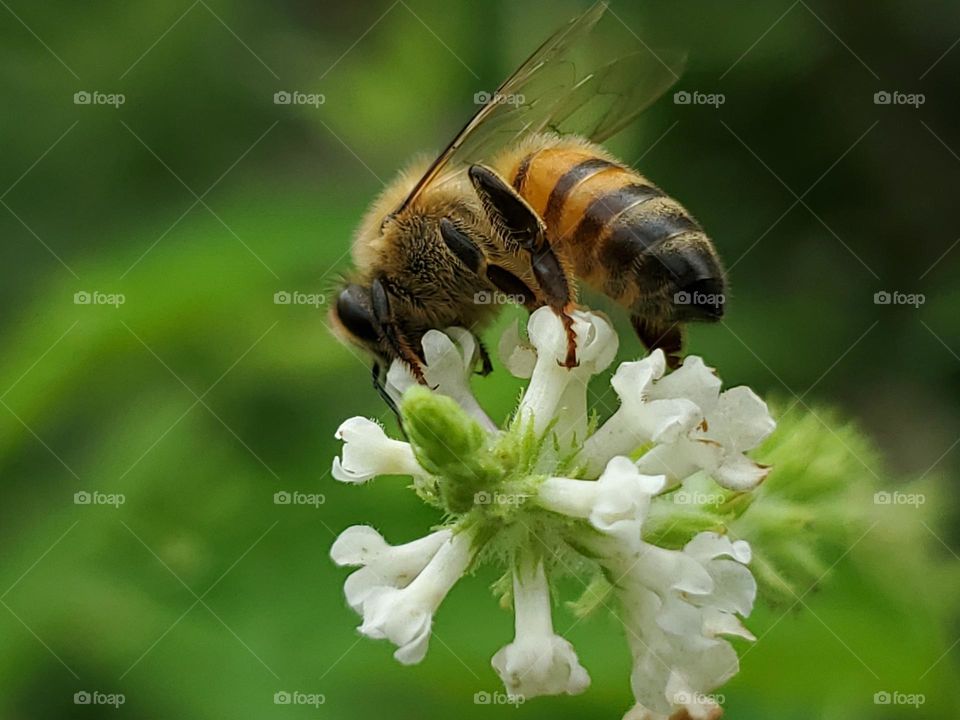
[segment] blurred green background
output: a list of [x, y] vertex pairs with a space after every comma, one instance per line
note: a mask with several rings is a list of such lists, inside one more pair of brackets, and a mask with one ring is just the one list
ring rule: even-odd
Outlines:
[[[425, 717], [618, 717], [630, 704], [628, 651], [614, 619], [600, 616], [577, 623], [561, 608], [556, 615], [594, 680], [578, 698], [541, 698], [516, 709], [473, 704], [473, 693], [500, 688], [488, 658], [512, 636], [512, 615], [495, 607], [484, 572], [462, 581], [443, 605], [425, 663], [406, 669], [392, 660], [387, 644], [359, 639], [328, 551], [335, 534], [353, 523], [372, 522], [394, 543], [418, 537], [437, 518], [397, 481], [342, 487], [329, 477], [337, 424], [355, 414], [387, 418], [358, 357], [332, 340], [322, 306], [274, 304], [275, 292], [332, 293], [362, 209], [411, 153], [438, 150], [474, 110], [473, 94], [493, 88], [552, 29], [586, 7], [584, 1], [456, 3], [427, 0], [350, 3], [214, 0], [133, 3], [0, 1], [1, 236], [0, 517], [0, 718]], [[723, 694], [732, 718], [935, 718], [955, 716], [960, 626], [957, 615], [960, 340], [956, 192], [960, 171], [956, 84], [960, 11], [950, 2], [902, 3], [683, 2], [661, 5], [690, 48], [690, 66], [676, 89], [724, 94], [723, 106], [679, 105], [666, 96], [610, 147], [684, 202], [708, 229], [730, 269], [732, 292], [724, 324], [692, 329], [689, 346], [733, 384], [746, 383], [800, 415], [822, 404], [864, 427], [880, 450], [878, 466], [849, 462], [867, 481], [924, 493], [925, 505], [887, 507], [830, 558], [832, 571], [801, 601], [759, 608], [748, 623], [760, 638]], [[475, 385], [498, 418], [507, 413], [518, 386], [501, 371]], [[644, 35], [643, 13], [621, 1], [604, 23], [628, 46]], [[326, 697], [320, 708], [275, 705], [274, 693], [294, 690]], [[920, 708], [874, 704], [879, 691], [925, 694]], [[121, 708], [74, 704], [74, 692], [124, 694]], [[276, 491], [321, 493], [318, 507], [274, 504]], [[922, 106], [874, 103], [878, 91], [924, 94]], [[879, 291], [924, 294], [921, 306], [874, 303]], [[318, 105], [275, 105], [279, 91], [323, 94]], [[74, 503], [77, 492], [124, 494], [121, 506]], [[124, 95], [120, 106], [77, 103], [77, 92]], [[75, 302], [76, 292], [103, 300], [122, 293], [123, 305]], [[621, 354], [634, 357], [641, 349], [625, 329]], [[856, 480], [838, 465], [836, 483]]]

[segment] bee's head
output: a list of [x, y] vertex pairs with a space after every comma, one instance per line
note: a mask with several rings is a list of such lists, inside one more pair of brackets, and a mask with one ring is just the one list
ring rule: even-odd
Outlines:
[[348, 283], [340, 291], [334, 305], [330, 308], [329, 316], [331, 327], [340, 338], [363, 349], [377, 358], [384, 361], [391, 359], [385, 348], [383, 332], [375, 316], [371, 288], [354, 283]]

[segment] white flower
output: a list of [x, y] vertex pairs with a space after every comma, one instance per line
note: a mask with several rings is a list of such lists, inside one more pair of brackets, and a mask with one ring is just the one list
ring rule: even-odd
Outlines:
[[610, 323], [598, 315], [574, 310], [572, 314], [577, 342], [578, 368], [566, 368], [561, 365], [567, 355], [567, 337], [562, 322], [553, 310], [544, 306], [533, 313], [528, 324], [528, 335], [537, 355], [528, 386], [520, 402], [518, 412], [521, 417], [532, 417], [534, 430], [538, 434], [542, 434], [553, 419], [558, 422], [554, 432], [563, 440], [577, 439], [582, 442], [587, 426], [586, 387], [591, 376], [604, 370], [614, 359], [618, 346], [618, 339]]
[[343, 589], [349, 605], [358, 612], [369, 595], [378, 587], [406, 587], [424, 568], [451, 534], [450, 530], [441, 530], [409, 543], [391, 547], [373, 527], [360, 525], [347, 528], [338, 536], [331, 549], [331, 557], [338, 566], [362, 566], [347, 578]]
[[[453, 398], [470, 415], [490, 431], [496, 431], [496, 426], [481, 408], [470, 388], [470, 382], [478, 356], [478, 345], [473, 336], [463, 328], [452, 327], [443, 332], [431, 330], [424, 335], [422, 342], [425, 362], [423, 372], [426, 383], [438, 393]], [[399, 404], [404, 392], [417, 383], [406, 364], [395, 361], [388, 370], [386, 388], [393, 400]]]
[[594, 481], [553, 477], [544, 481], [539, 490], [536, 502], [544, 508], [570, 516], [588, 519], [591, 524], [600, 531], [615, 535], [628, 544], [640, 540], [641, 524], [648, 511], [651, 497], [663, 490], [665, 480], [664, 476], [649, 476], [641, 474], [630, 460], [624, 457], [614, 457], [609, 461], [605, 470], [598, 480]]
[[775, 424], [763, 400], [747, 387], [735, 387], [720, 394], [720, 381], [699, 357], [688, 357], [680, 368], [656, 383], [650, 392], [651, 398], [686, 397], [697, 403], [703, 415], [703, 422], [690, 433], [655, 447], [639, 459], [638, 465], [643, 472], [666, 475], [672, 483], [700, 470], [706, 471], [721, 485], [733, 490], [750, 490], [765, 478], [769, 469], [744, 456], [744, 452], [757, 446], [774, 430]]
[[577, 694], [589, 687], [590, 677], [580, 664], [572, 645], [562, 637], [554, 633], [551, 614], [550, 594], [542, 562], [538, 562], [535, 568], [514, 572], [513, 581], [515, 617], [515, 640], [493, 655], [492, 664], [503, 681], [508, 693], [528, 698], [542, 695]]
[[445, 540], [426, 566], [409, 584], [402, 588], [383, 586], [375, 587], [368, 592], [362, 603], [363, 621], [359, 629], [362, 634], [374, 639], [387, 639], [399, 647], [393, 656], [402, 664], [416, 664], [422, 660], [427, 651], [434, 613], [448, 592], [466, 570], [472, 558], [472, 535], [466, 531]]
[[[564, 368], [568, 341], [561, 319], [548, 307], [531, 314], [525, 342], [513, 325], [498, 346], [505, 366], [516, 376], [530, 378], [514, 418], [501, 432], [486, 415], [469, 388], [479, 346], [466, 330], [430, 331], [423, 338], [426, 384], [455, 403], [420, 388], [404, 364], [395, 361], [387, 375], [387, 390], [403, 409], [405, 427], [413, 445], [387, 438], [379, 425], [359, 417], [346, 421], [336, 435], [344, 441], [343, 457], [334, 461], [335, 478], [357, 483], [379, 474], [412, 474], [419, 496], [442, 512], [446, 528], [410, 543], [391, 547], [371, 526], [348, 527], [335, 542], [330, 554], [339, 565], [359, 566], [343, 586], [348, 603], [362, 615], [361, 634], [396, 644], [395, 658], [406, 665], [419, 662], [427, 651], [435, 611], [459, 578], [475, 562], [505, 562], [514, 582], [515, 638], [495, 654], [491, 662], [511, 695], [528, 696], [581, 693], [591, 681], [570, 643], [553, 631], [550, 581], [558, 569], [587, 568], [605, 581], [619, 604], [633, 659], [631, 684], [637, 705], [626, 714], [630, 720], [666, 720], [682, 712], [694, 720], [712, 720], [721, 712], [715, 698], [707, 694], [738, 672], [738, 658], [727, 637], [754, 638], [740, 620], [751, 612], [756, 594], [748, 544], [716, 533], [695, 533], [709, 516], [722, 528], [729, 518], [705, 505], [695, 508], [696, 524], [660, 494], [702, 469], [728, 488], [750, 490], [768, 471], [744, 456], [774, 429], [764, 402], [745, 387], [721, 392], [721, 382], [699, 358], [688, 358], [681, 368], [668, 374], [663, 352], [619, 366], [610, 382], [619, 397], [619, 408], [588, 438], [587, 385], [591, 377], [612, 363], [619, 342], [609, 322], [597, 314], [573, 311], [579, 367]], [[652, 537], [691, 538], [680, 550], [657, 546]], [[586, 612], [590, 603], [588, 598], [576, 606]], [[647, 522], [653, 506], [657, 522]]]
[[755, 638], [742, 626], [736, 615], [749, 615], [756, 595], [756, 584], [745, 564], [750, 558], [749, 545], [742, 541], [734, 543], [714, 533], [700, 533], [681, 550], [668, 550], [645, 544], [635, 553], [609, 552], [603, 560], [619, 578], [618, 592], [634, 662], [631, 685], [638, 705], [626, 717], [666, 718], [682, 708], [693, 718], [718, 717], [716, 704], [707, 694], [733, 676], [739, 668], [736, 652], [722, 636], [735, 635], [751, 640]]
[[680, 395], [654, 394], [655, 381], [662, 379], [666, 367], [664, 353], [658, 349], [644, 360], [622, 363], [610, 381], [620, 400], [620, 407], [596, 432], [585, 441], [580, 456], [587, 465], [587, 474], [596, 474], [613, 456], [630, 453], [648, 442], [658, 443], [673, 442], [689, 431], [702, 420], [701, 410], [696, 403]]
[[426, 473], [417, 462], [409, 443], [390, 439], [379, 424], [362, 417], [353, 417], [342, 423], [335, 433], [336, 438], [344, 441], [342, 462], [339, 457], [334, 459], [331, 473], [334, 478], [342, 482], [355, 483], [362, 483], [378, 475], [403, 475], [422, 476]]

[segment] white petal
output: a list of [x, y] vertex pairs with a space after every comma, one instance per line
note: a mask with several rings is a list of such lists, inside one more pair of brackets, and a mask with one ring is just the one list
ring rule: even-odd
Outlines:
[[652, 712], [638, 703], [629, 709], [623, 716], [623, 720], [669, 720], [669, 716]]
[[572, 645], [561, 637], [554, 635], [525, 643], [514, 642], [500, 649], [493, 657], [491, 663], [504, 683], [508, 693], [529, 698], [545, 695], [569, 694], [574, 695], [583, 692], [590, 684], [589, 674], [580, 664]]
[[[588, 365], [591, 375], [600, 372], [612, 362], [618, 349], [618, 337], [609, 321], [598, 314], [575, 310], [570, 314], [573, 319], [573, 327], [577, 341], [577, 358], [581, 366]], [[531, 344], [537, 349], [538, 363], [548, 360], [553, 360], [555, 364], [565, 360], [567, 352], [567, 340], [566, 331], [560, 318], [551, 308], [543, 307], [531, 314], [528, 324], [528, 334]]]
[[[634, 434], [644, 437], [643, 442], [651, 441], [659, 443], [673, 442], [682, 434], [693, 428], [702, 418], [699, 408], [689, 400], [681, 398], [657, 398], [651, 393], [658, 384], [653, 381], [663, 373], [663, 351], [658, 352], [641, 361], [622, 363], [610, 382], [620, 398], [621, 407], [628, 412], [628, 420], [634, 428]], [[642, 444], [635, 441], [634, 448]]]
[[680, 551], [661, 548], [650, 544], [644, 544], [640, 550], [635, 553], [628, 577], [637, 584], [654, 590], [661, 596], [666, 596], [672, 590], [700, 595], [707, 594], [713, 591], [714, 585], [712, 578], [699, 562]]
[[394, 656], [397, 660], [405, 664], [413, 664], [422, 660], [426, 652], [432, 623], [432, 610], [425, 604], [412, 602], [403, 594], [409, 591], [393, 588], [381, 587], [372, 591], [363, 605], [364, 621], [359, 629], [361, 633], [374, 639], [388, 639], [399, 647]]
[[553, 432], [562, 447], [573, 447], [582, 443], [586, 437], [588, 428], [589, 414], [587, 406], [587, 385], [590, 378], [575, 376], [569, 382], [564, 389], [556, 406], [556, 421], [553, 428]]
[[500, 338], [498, 350], [502, 362], [509, 372], [517, 378], [529, 378], [532, 374], [537, 358], [537, 353], [533, 346], [522, 338], [520, 334], [518, 321], [514, 320], [504, 331]]
[[355, 610], [360, 611], [364, 602], [375, 589], [382, 587], [405, 588], [424, 568], [451, 535], [450, 530], [441, 530], [414, 541], [397, 546], [388, 545], [375, 530], [366, 526], [354, 526], [344, 531], [335, 542], [331, 552], [334, 561], [341, 565], [362, 565], [366, 566], [351, 574], [344, 583], [344, 591], [348, 604]]
[[614, 361], [619, 345], [619, 339], [611, 323], [604, 317], [595, 313], [584, 312], [575, 310], [572, 314], [574, 321], [574, 329], [577, 335], [577, 356], [580, 364], [588, 366], [590, 374], [595, 374], [603, 371]]
[[699, 408], [688, 399], [655, 399], [650, 396], [656, 381], [662, 374], [666, 364], [661, 350], [640, 361], [622, 363], [610, 381], [620, 399], [620, 407], [584, 444], [580, 457], [587, 463], [589, 473], [596, 473], [612, 456], [630, 453], [648, 442], [667, 443], [676, 441], [696, 426], [702, 418]]
[[766, 403], [747, 386], [739, 386], [726, 391], [720, 395], [716, 408], [710, 415], [707, 436], [717, 441], [736, 452], [749, 450], [757, 446], [772, 433], [776, 425], [770, 414]]
[[399, 647], [394, 657], [401, 662], [407, 664], [419, 662], [427, 650], [433, 615], [445, 596], [467, 568], [473, 555], [471, 533], [462, 532], [445, 540], [427, 564], [405, 588], [380, 586], [367, 589], [362, 605], [363, 621], [359, 629], [362, 634], [375, 639], [387, 639]]
[[696, 691], [690, 682], [679, 671], [675, 671], [671, 676], [666, 689], [666, 694], [669, 699], [676, 707], [681, 709], [680, 716], [692, 720], [719, 720], [723, 713], [721, 709], [712, 697], [700, 691]]
[[682, 366], [657, 382], [650, 394], [652, 398], [660, 399], [675, 398], [686, 398], [698, 405], [704, 415], [712, 411], [717, 402], [720, 392], [721, 382], [712, 369], [706, 366], [701, 358], [696, 356], [686, 356]]
[[601, 531], [617, 535], [629, 543], [639, 539], [641, 527], [649, 509], [651, 496], [661, 491], [665, 483], [664, 476], [649, 476], [641, 474], [629, 459], [621, 456], [612, 458], [597, 483], [600, 487], [589, 518], [592, 525]]
[[428, 385], [435, 388], [438, 393], [451, 397], [470, 415], [489, 430], [493, 431], [497, 428], [482, 409], [473, 394], [470, 383], [477, 357], [477, 345], [472, 335], [462, 328], [450, 327], [445, 333], [437, 330], [429, 330], [424, 336], [422, 343], [426, 365], [424, 375]]
[[495, 654], [491, 662], [504, 683], [508, 693], [529, 698], [541, 695], [574, 694], [582, 692], [590, 684], [589, 676], [579, 662], [572, 645], [553, 631], [549, 589], [541, 562], [536, 565], [514, 573], [515, 640]]
[[751, 553], [749, 545], [744, 541], [731, 542], [729, 538], [710, 532], [703, 532], [694, 537], [684, 548], [684, 553], [700, 562], [712, 578], [714, 587], [709, 593], [690, 596], [690, 601], [700, 606], [712, 608], [726, 612], [736, 612], [743, 616], [749, 615], [756, 597], [757, 587], [754, 577], [743, 563], [749, 561]]
[[335, 458], [332, 469], [333, 478], [343, 482], [359, 483], [364, 482], [377, 475], [425, 475], [415, 458], [412, 449], [408, 443], [389, 438], [380, 425], [366, 418], [360, 417], [353, 417], [342, 423], [335, 433], [336, 438], [345, 441], [342, 450], [343, 459]]
[[735, 454], [725, 458], [718, 468], [711, 472], [712, 477], [722, 486], [732, 490], [741, 491], [751, 490], [759, 485], [769, 473], [771, 468], [760, 464], [741, 454]]
[[639, 541], [641, 528], [650, 506], [650, 498], [663, 489], [665, 478], [661, 476], [649, 476], [639, 473], [633, 462], [624, 457], [615, 457], [610, 460], [600, 478], [596, 481], [561, 478], [549, 478], [540, 485], [536, 501], [540, 506], [552, 511], [578, 518], [586, 518], [599, 531], [620, 537], [630, 547]]
[[[566, 359], [567, 340], [561, 319], [549, 308], [543, 307], [533, 313], [528, 324], [528, 334], [537, 351], [537, 360], [518, 410], [519, 417], [532, 417], [536, 434], [542, 433], [556, 416], [562, 399], [573, 415], [582, 415], [586, 402], [563, 394], [569, 385], [585, 395], [587, 382], [591, 376], [605, 369], [614, 358], [618, 343], [617, 336], [609, 322], [596, 314], [574, 311], [571, 315], [574, 321], [573, 328], [576, 336], [578, 368], [565, 368], [558, 364]], [[565, 427], [575, 426], [580, 421], [580, 417], [563, 417]]]
[[668, 479], [668, 484], [671, 485], [692, 475], [702, 469], [710, 472], [722, 462], [724, 456], [723, 447], [712, 441], [681, 438], [677, 442], [653, 447], [637, 460], [637, 467], [643, 472], [649, 474], [664, 474]]
[[362, 525], [350, 526], [338, 536], [330, 550], [331, 557], [336, 564], [342, 566], [346, 565], [355, 566], [364, 565], [382, 556], [390, 547], [379, 532], [370, 526]]
[[690, 598], [693, 602], [706, 604], [726, 612], [735, 612], [745, 617], [749, 615], [752, 610], [757, 592], [757, 586], [756, 581], [747, 567], [732, 560], [719, 559], [711, 562], [707, 568], [714, 581], [715, 589], [707, 598]]
[[745, 540], [731, 541], [729, 537], [715, 532], [700, 532], [683, 547], [685, 553], [704, 563], [721, 556], [726, 556], [734, 558], [743, 563], [750, 562], [750, 546]]
[[[478, 350], [476, 341], [470, 333], [463, 328], [451, 327], [444, 332], [429, 329], [421, 341], [425, 362], [423, 372], [426, 383], [440, 394], [453, 398], [469, 414], [489, 430], [494, 431], [496, 427], [479, 405], [470, 387], [470, 381], [477, 358]], [[405, 363], [394, 359], [387, 373], [386, 391], [396, 403], [400, 403], [405, 392], [417, 382]]]
[[756, 637], [746, 628], [734, 614], [718, 610], [714, 608], [703, 608], [703, 629], [705, 634], [715, 637], [720, 635], [731, 636], [738, 636], [749, 641], [755, 641]]

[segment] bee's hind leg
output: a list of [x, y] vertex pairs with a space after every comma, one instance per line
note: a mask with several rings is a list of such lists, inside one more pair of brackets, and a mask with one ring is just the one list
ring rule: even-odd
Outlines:
[[637, 335], [646, 348], [651, 352], [660, 348], [664, 353], [667, 365], [670, 369], [675, 369], [680, 365], [683, 346], [683, 332], [679, 323], [675, 322], [669, 325], [654, 322], [638, 314], [632, 314], [630, 320]]
[[544, 303], [552, 308], [561, 319], [567, 336], [567, 354], [561, 365], [570, 368], [575, 367], [579, 364], [576, 353], [576, 338], [570, 313], [573, 308], [572, 286], [560, 261], [547, 239], [543, 221], [524, 199], [493, 170], [477, 163], [469, 168], [469, 177], [487, 215], [509, 250], [529, 255], [532, 270], [543, 296]]

